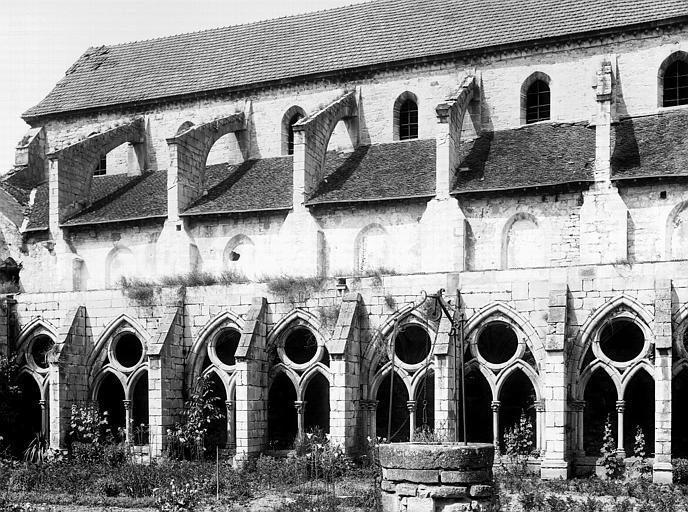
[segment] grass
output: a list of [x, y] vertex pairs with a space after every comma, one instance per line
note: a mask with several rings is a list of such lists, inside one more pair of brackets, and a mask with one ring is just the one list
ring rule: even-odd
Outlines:
[[268, 290], [275, 295], [288, 299], [292, 302], [303, 301], [309, 298], [313, 293], [322, 289], [327, 278], [321, 277], [309, 277], [289, 276], [283, 275], [275, 277], [268, 277], [264, 279], [267, 284]]

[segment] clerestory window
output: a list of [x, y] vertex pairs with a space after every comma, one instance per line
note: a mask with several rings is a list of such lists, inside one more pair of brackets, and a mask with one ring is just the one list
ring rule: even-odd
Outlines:
[[550, 119], [550, 87], [544, 80], [535, 80], [528, 88], [526, 93], [525, 118], [527, 124], [548, 120]]

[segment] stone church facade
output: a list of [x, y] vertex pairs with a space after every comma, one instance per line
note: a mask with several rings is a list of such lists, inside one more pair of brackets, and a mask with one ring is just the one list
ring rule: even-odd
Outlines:
[[[208, 376], [226, 405], [223, 441], [238, 461], [266, 450], [286, 447], [297, 434], [318, 426], [354, 453], [370, 435], [408, 441], [423, 425], [456, 435], [456, 349], [463, 341], [468, 440], [504, 443], [504, 432], [524, 414], [533, 422], [536, 450], [531, 461], [547, 479], [593, 470], [607, 416], [613, 423], [620, 453], [631, 457], [636, 430], [643, 430], [656, 481], [671, 481], [672, 457], [688, 456], [688, 190], [688, 13], [684, 0], [612, 3], [568, 0], [525, 6], [514, 0], [497, 3], [444, 1], [381, 0], [327, 11], [171, 37], [88, 49], [46, 98], [23, 114], [31, 129], [17, 146], [16, 164], [0, 184], [3, 267], [18, 274], [21, 292], [7, 295], [0, 320], [0, 351], [22, 358], [21, 386], [37, 428], [49, 432], [51, 446], [63, 447], [72, 404], [93, 401], [154, 457], [164, 452], [168, 431], [199, 376]], [[190, 273], [224, 275], [220, 284], [179, 287], [170, 276]], [[444, 289], [443, 302], [462, 326], [456, 331], [430, 296]], [[146, 291], [142, 296], [121, 283], [123, 276]]]

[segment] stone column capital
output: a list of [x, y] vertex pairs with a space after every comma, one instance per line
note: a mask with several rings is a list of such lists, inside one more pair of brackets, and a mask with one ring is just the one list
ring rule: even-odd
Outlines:
[[406, 406], [407, 404], [407, 408], [409, 411], [409, 413], [414, 413], [416, 410], [416, 405], [417, 407], [416, 401], [410, 400], [408, 400]]
[[225, 403], [225, 405], [228, 411], [229, 411], [233, 408], [234, 402], [231, 400], [226, 400]]
[[497, 412], [500, 410], [501, 402], [499, 401], [492, 401], [491, 404], [491, 408], [493, 412]]
[[575, 400], [569, 403], [572, 410], [577, 411], [583, 411], [585, 407], [586, 403], [584, 400]]
[[625, 404], [626, 406], [625, 400], [619, 400], [617, 401], [616, 402], [616, 409], [618, 413], [623, 413], [625, 410]]
[[46, 409], [47, 401], [45, 400], [39, 400], [39, 404], [41, 409], [44, 410]]
[[295, 401], [294, 403], [294, 407], [295, 407], [298, 414], [302, 414], [305, 410], [306, 401]]
[[545, 404], [544, 400], [539, 400], [534, 403], [536, 411], [539, 412], [544, 412], [545, 410]]
[[126, 400], [126, 399], [122, 401], [124, 406], [125, 410], [131, 410], [132, 408], [132, 401], [130, 400]]

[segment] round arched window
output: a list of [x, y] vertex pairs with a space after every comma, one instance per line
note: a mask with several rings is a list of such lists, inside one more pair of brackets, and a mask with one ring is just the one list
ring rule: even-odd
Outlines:
[[632, 321], [623, 319], [619, 319], [608, 323], [603, 328], [600, 334], [599, 341], [600, 348], [604, 354], [613, 361], [622, 363], [630, 361], [634, 359], [640, 355], [645, 344], [645, 338], [642, 329]]
[[48, 369], [48, 363], [47, 356], [49, 352], [54, 345], [54, 343], [50, 337], [46, 335], [39, 335], [32, 341], [30, 351], [31, 357], [36, 366], [41, 369]]
[[299, 364], [304, 364], [314, 359], [318, 350], [318, 344], [316, 338], [310, 330], [303, 328], [296, 328], [287, 337], [284, 344], [284, 352], [287, 358], [294, 363]]
[[518, 339], [516, 334], [510, 326], [501, 322], [494, 322], [483, 328], [479, 335], [477, 342], [477, 349], [480, 355], [488, 362], [494, 364], [502, 364], [507, 362], [516, 354], [518, 347]]
[[140, 340], [134, 334], [126, 333], [115, 340], [112, 352], [113, 356], [116, 362], [125, 369], [130, 369], [139, 364], [143, 357], [143, 346]]
[[395, 353], [400, 361], [408, 365], [415, 365], [424, 361], [429, 354], [431, 349], [431, 341], [427, 331], [420, 326], [411, 324], [404, 327], [397, 335], [395, 342]]

